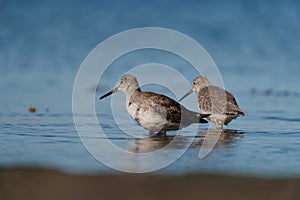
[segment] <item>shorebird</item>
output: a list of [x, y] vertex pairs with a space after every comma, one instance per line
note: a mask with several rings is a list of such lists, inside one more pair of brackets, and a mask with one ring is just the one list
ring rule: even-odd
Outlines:
[[230, 121], [240, 116], [244, 116], [244, 112], [239, 108], [234, 96], [227, 91], [221, 88], [214, 86], [212, 86], [207, 78], [199, 76], [194, 79], [192, 87], [179, 101], [179, 102], [190, 94], [194, 92], [198, 92], [197, 98], [197, 102], [200, 112], [204, 114], [209, 114], [208, 120], [214, 122], [216, 129], [223, 128], [223, 125], [227, 125]]
[[208, 116], [195, 112], [189, 110], [174, 100], [164, 95], [150, 92], [142, 92], [139, 86], [137, 79], [133, 76], [129, 74], [124, 74], [120, 79], [118, 83], [117, 87], [112, 90], [99, 98], [102, 99], [118, 91], [124, 91], [126, 98], [126, 108], [131, 117], [137, 121], [144, 129], [148, 130], [151, 135], [158, 133], [166, 134], [166, 131], [173, 130], [178, 130], [187, 126], [193, 123], [208, 123], [204, 118]]

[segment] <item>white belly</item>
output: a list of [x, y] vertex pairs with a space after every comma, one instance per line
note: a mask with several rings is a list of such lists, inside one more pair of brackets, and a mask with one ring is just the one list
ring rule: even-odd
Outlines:
[[128, 112], [131, 116], [134, 119], [144, 128], [152, 132], [158, 132], [162, 130], [165, 126], [167, 124], [166, 115], [160, 114], [156, 112], [155, 111], [153, 108], [149, 107], [148, 109], [144, 110], [142, 108], [138, 108], [138, 107], [136, 104], [132, 103], [126, 107]]

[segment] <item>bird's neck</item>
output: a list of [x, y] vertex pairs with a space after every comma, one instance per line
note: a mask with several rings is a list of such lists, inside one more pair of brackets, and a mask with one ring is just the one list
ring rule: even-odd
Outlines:
[[199, 93], [199, 91], [203, 89], [204, 88], [211, 86], [208, 82], [207, 84], [203, 84], [203, 85], [197, 87], [196, 92]]
[[134, 93], [139, 92], [137, 93], [141, 92], [141, 89], [138, 87], [133, 89], [127, 90], [125, 92], [126, 100], [128, 103], [131, 97]]

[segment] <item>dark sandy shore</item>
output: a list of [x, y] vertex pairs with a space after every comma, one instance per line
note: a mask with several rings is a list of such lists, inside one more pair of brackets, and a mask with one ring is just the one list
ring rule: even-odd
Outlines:
[[136, 175], [72, 175], [50, 170], [36, 169], [0, 169], [0, 200], [6, 200], [10, 199], [35, 200], [35, 199], [44, 200], [65, 199], [63, 200], [90, 199], [137, 199], [142, 200], [147, 199], [166, 200], [170, 199], [174, 200], [179, 199], [228, 199], [232, 200], [251, 199], [268, 199], [272, 200], [281, 199], [300, 199], [300, 179], [268, 179], [211, 175], [204, 175], [198, 174], [183, 176]]

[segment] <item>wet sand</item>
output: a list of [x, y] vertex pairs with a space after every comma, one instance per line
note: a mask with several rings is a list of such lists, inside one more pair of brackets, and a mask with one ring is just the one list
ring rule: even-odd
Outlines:
[[270, 199], [274, 200], [279, 199], [300, 199], [300, 179], [266, 179], [258, 178], [195, 174], [183, 176], [140, 175], [132, 175], [128, 174], [120, 175], [80, 175], [68, 174], [51, 170], [37, 169], [22, 169], [0, 169], [0, 200], [16, 199], [29, 200], [41, 199], [45, 200], [62, 199], [68, 200], [85, 199], [137, 199], [141, 200], [152, 199], [162, 199], [166, 200], [170, 199], [174, 200], [181, 199], [229, 199], [233, 200], [248, 199]]

